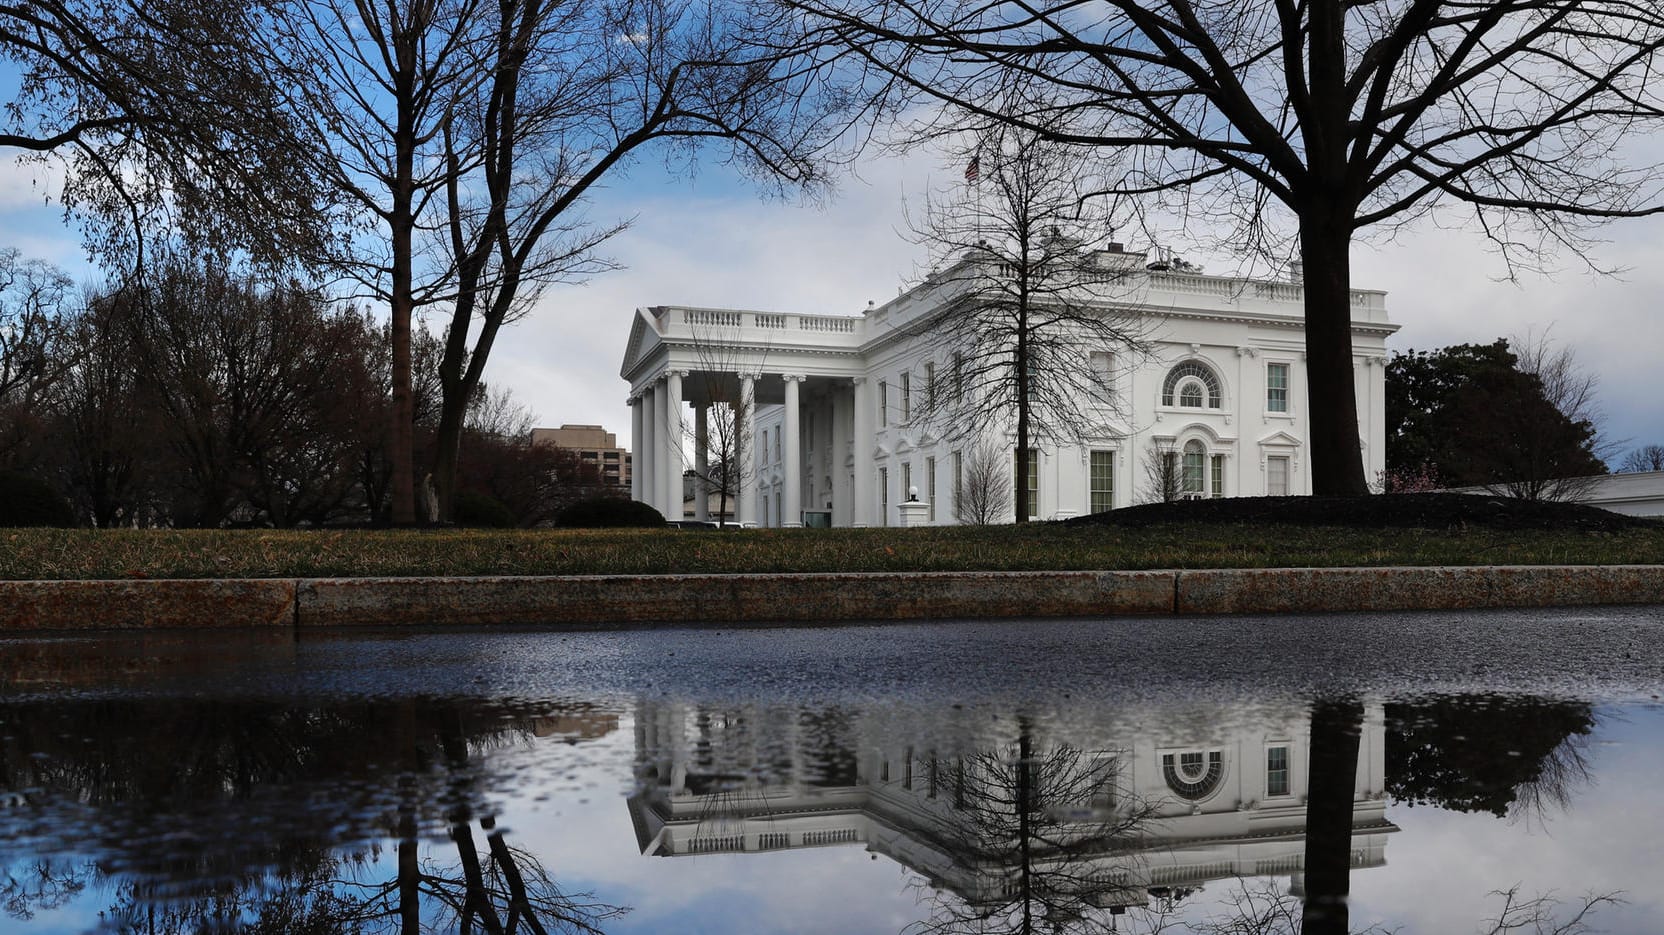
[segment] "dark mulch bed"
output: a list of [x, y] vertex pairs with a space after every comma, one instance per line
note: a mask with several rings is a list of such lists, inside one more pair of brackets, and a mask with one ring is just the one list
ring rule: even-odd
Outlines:
[[1063, 521], [1072, 525], [1112, 525], [1136, 527], [1188, 523], [1213, 524], [1273, 524], [1367, 528], [1418, 528], [1441, 529], [1472, 527], [1496, 529], [1597, 531], [1608, 532], [1657, 526], [1656, 521], [1623, 515], [1575, 503], [1538, 502], [1498, 496], [1445, 493], [1419, 493], [1346, 497], [1273, 497], [1205, 499], [1140, 505]]

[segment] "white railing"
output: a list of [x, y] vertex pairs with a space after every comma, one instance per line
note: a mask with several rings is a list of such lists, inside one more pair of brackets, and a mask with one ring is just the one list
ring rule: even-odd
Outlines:
[[[1150, 288], [1179, 293], [1237, 300], [1246, 292], [1263, 301], [1298, 304], [1304, 301], [1304, 289], [1302, 284], [1264, 281], [1255, 281], [1209, 276], [1156, 272], [1149, 275]], [[1351, 303], [1354, 307], [1372, 309], [1382, 307], [1380, 294], [1368, 291], [1352, 291]]]
[[756, 327], [767, 329], [786, 329], [788, 316], [784, 314], [770, 313], [753, 313], [753, 322]]
[[853, 333], [855, 329], [855, 319], [850, 317], [818, 316], [800, 315], [798, 319], [800, 329], [808, 331], [843, 333]]
[[730, 327], [740, 327], [743, 323], [742, 313], [735, 311], [700, 309], [683, 309], [683, 322], [690, 325]]

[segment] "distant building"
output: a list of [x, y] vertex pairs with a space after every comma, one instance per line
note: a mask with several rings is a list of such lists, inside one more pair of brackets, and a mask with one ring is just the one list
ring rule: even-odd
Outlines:
[[601, 425], [583, 425], [565, 424], [558, 428], [533, 428], [531, 435], [531, 444], [550, 446], [574, 452], [583, 463], [595, 468], [607, 485], [629, 490], [633, 472], [631, 452], [617, 445], [615, 433], [607, 432]]
[[[1664, 471], [1609, 474], [1572, 479], [1567, 482], [1572, 492], [1567, 500], [1625, 515], [1641, 517], [1664, 518]], [[1456, 488], [1450, 492], [1482, 495], [1500, 495], [1505, 493], [1507, 484], [1493, 487], [1479, 486]]]

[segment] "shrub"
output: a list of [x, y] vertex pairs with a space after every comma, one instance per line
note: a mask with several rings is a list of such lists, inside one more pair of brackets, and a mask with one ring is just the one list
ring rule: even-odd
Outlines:
[[629, 499], [614, 497], [599, 497], [577, 501], [562, 509], [557, 518], [558, 524], [563, 527], [586, 528], [617, 527], [663, 527], [666, 522], [664, 516], [650, 505]]
[[33, 476], [11, 471], [0, 471], [0, 527], [70, 527], [76, 525], [74, 513], [68, 503], [48, 484]]
[[516, 517], [510, 509], [500, 501], [488, 495], [474, 491], [465, 490], [458, 493], [454, 511], [455, 522], [460, 526], [491, 528], [514, 528], [519, 525]]

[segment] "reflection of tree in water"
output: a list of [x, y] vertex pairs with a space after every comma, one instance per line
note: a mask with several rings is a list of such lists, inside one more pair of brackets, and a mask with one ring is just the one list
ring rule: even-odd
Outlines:
[[1541, 698], [1461, 694], [1387, 705], [1387, 791], [1397, 800], [1408, 805], [1427, 804], [1458, 812], [1489, 812], [1497, 816], [1541, 815], [1566, 807], [1572, 790], [1590, 779], [1586, 750], [1596, 720], [1589, 704]]
[[1096, 757], [1068, 744], [1037, 748], [1028, 722], [1020, 717], [1016, 743], [978, 751], [942, 764], [933, 757], [923, 764], [930, 790], [946, 785], [953, 806], [939, 831], [938, 843], [971, 878], [968, 891], [953, 896], [936, 887], [925, 896], [931, 914], [908, 932], [1020, 933], [1109, 931], [1116, 928], [1130, 888], [1125, 863], [1114, 859], [1130, 850], [1154, 809], [1130, 796], [1119, 785], [1118, 762], [1112, 757]]
[[[1489, 811], [1498, 816], [1566, 804], [1571, 787], [1589, 778], [1583, 750], [1595, 721], [1588, 705], [1541, 699], [1506, 699], [1489, 696], [1459, 696], [1387, 705], [1386, 789], [1402, 802], [1431, 804], [1458, 811]], [[1320, 698], [1313, 702], [1308, 791], [1304, 899], [1280, 891], [1273, 882], [1244, 880], [1226, 897], [1227, 910], [1194, 926], [1203, 935], [1351, 935], [1388, 932], [1382, 925], [1351, 929], [1347, 899], [1350, 887], [1351, 817], [1363, 707], [1354, 697]], [[1553, 894], [1525, 895], [1517, 887], [1491, 894], [1499, 903], [1497, 915], [1478, 926], [1479, 935], [1576, 935], [1588, 931], [1593, 912], [1619, 901], [1616, 894], [1592, 894], [1564, 903]]]
[[[98, 860], [71, 864], [44, 858], [0, 868], [0, 905], [15, 920], [64, 905], [95, 884], [116, 894], [102, 918], [111, 930], [129, 932], [591, 932], [625, 910], [561, 889], [533, 855], [508, 843], [485, 799], [491, 788], [478, 755], [504, 745], [525, 742], [550, 706], [504, 704], [474, 700], [401, 699], [299, 707], [252, 702], [157, 701], [17, 703], [0, 706], [0, 788], [29, 789], [46, 825], [79, 828], [87, 840], [63, 843], [99, 854]], [[438, 818], [448, 829], [455, 860], [421, 859], [419, 832]], [[341, 844], [386, 836], [395, 838], [393, 877], [378, 878], [380, 847], [343, 851]], [[608, 719], [582, 705], [562, 709], [566, 720]], [[483, 852], [474, 834], [475, 818], [484, 838]]]

